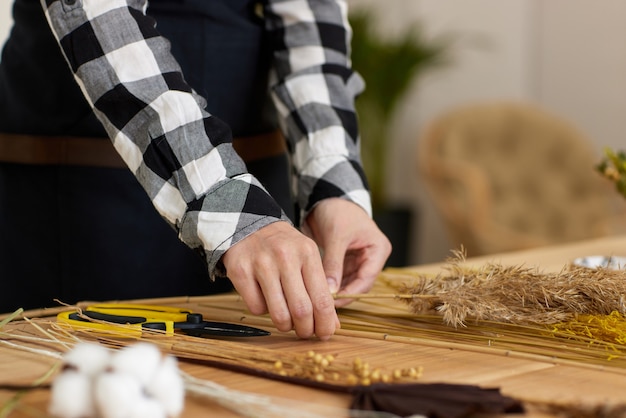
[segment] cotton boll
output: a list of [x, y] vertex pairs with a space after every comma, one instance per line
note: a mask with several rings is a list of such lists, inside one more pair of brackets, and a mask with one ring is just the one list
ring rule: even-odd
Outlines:
[[94, 377], [108, 366], [109, 351], [101, 345], [92, 343], [80, 343], [63, 356], [63, 370], [53, 381], [49, 406], [49, 411], [53, 415], [65, 418], [82, 418], [95, 416], [95, 407], [92, 389], [92, 382]]
[[92, 391], [91, 378], [85, 374], [81, 373], [76, 370], [67, 370], [57, 376], [52, 384], [49, 408], [49, 413], [54, 416], [64, 418], [80, 418], [95, 417], [94, 401], [92, 395]]
[[184, 404], [184, 398], [185, 394], [184, 383], [178, 368], [178, 363], [175, 357], [169, 355], [164, 357], [158, 369], [149, 383], [146, 387], [146, 393], [161, 403], [168, 417], [176, 417], [182, 412]]
[[144, 397], [139, 399], [134, 403], [132, 411], [124, 418], [166, 418], [167, 415], [163, 407], [157, 400], [148, 397]]
[[161, 361], [161, 353], [155, 345], [147, 343], [139, 343], [134, 345], [126, 347], [117, 352], [112, 356], [109, 364], [111, 369], [117, 373], [125, 373], [134, 377], [142, 386], [146, 386], [150, 381], [157, 370]]
[[110, 354], [108, 349], [98, 344], [92, 343], [79, 343], [70, 351], [64, 355], [63, 362], [66, 368], [73, 368], [82, 373], [90, 377], [102, 372], [108, 365]]
[[106, 372], [100, 375], [95, 379], [94, 386], [94, 395], [96, 406], [101, 418], [127, 418], [132, 412], [136, 402], [144, 396], [140, 383], [131, 375], [123, 373]]

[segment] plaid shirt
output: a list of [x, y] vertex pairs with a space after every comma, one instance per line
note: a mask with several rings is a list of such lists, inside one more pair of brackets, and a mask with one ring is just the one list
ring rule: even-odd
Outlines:
[[[229, 127], [205, 110], [205, 101], [185, 82], [179, 66], [169, 51], [169, 42], [158, 34], [154, 20], [146, 16], [147, 0], [41, 0], [49, 23], [85, 96], [105, 128], [115, 147], [148, 194], [157, 210], [178, 232], [180, 239], [192, 248], [204, 251], [212, 278], [223, 273], [217, 266], [224, 251], [250, 234], [271, 223], [289, 220], [256, 179], [248, 173], [244, 164], [232, 147], [232, 137]], [[319, 200], [332, 197], [350, 199], [371, 214], [371, 204], [359, 157], [359, 140], [353, 99], [364, 88], [361, 78], [351, 70], [349, 56], [350, 30], [347, 19], [347, 6], [343, 0], [266, 0], [263, 7], [265, 25], [273, 44], [275, 81], [272, 87], [272, 95], [291, 154], [294, 191], [303, 220]]]

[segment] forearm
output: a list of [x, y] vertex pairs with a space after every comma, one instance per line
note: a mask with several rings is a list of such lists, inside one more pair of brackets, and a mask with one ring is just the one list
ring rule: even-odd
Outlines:
[[[101, 0], [79, 0], [71, 6], [59, 1], [42, 1], [49, 23], [84, 94], [107, 131], [117, 150], [143, 186], [158, 211], [178, 232], [182, 240], [191, 247], [204, 250], [212, 274], [223, 252], [252, 232], [268, 224], [285, 218], [281, 210], [255, 179], [246, 172], [245, 165], [232, 148], [230, 128], [204, 110], [204, 100], [187, 85], [177, 63], [169, 51], [169, 42], [157, 33], [153, 20], [145, 15], [146, 1], [128, 1], [129, 6], [110, 8], [120, 2]], [[249, 201], [256, 202], [251, 208]]]
[[266, 24], [273, 43], [277, 81], [273, 88], [273, 98], [281, 117], [283, 129], [289, 141], [294, 166], [297, 200], [301, 210], [301, 219], [305, 219], [308, 214], [320, 200], [330, 197], [339, 197], [353, 201], [371, 214], [370, 198], [360, 160], [360, 141], [354, 104], [355, 97], [363, 90], [363, 80], [351, 69], [350, 56], [351, 31], [347, 18], [347, 6], [343, 0], [310, 0], [306, 1], [280, 0], [270, 0], [265, 11]]

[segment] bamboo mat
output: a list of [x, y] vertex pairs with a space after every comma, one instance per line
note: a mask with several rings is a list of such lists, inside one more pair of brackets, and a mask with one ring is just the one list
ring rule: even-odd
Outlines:
[[[486, 387], [500, 387], [504, 394], [529, 401], [570, 403], [582, 401], [589, 405], [607, 402], [621, 403], [626, 386], [626, 367], [617, 367], [609, 362], [591, 365], [574, 361], [559, 361], [550, 357], [533, 355], [512, 350], [483, 347], [471, 347], [460, 341], [449, 340], [441, 343], [435, 340], [417, 337], [395, 338], [391, 329], [384, 337], [375, 332], [358, 332], [345, 325], [329, 343], [295, 340], [293, 334], [283, 335], [276, 333], [272, 337], [253, 343], [279, 351], [302, 352], [311, 349], [345, 358], [360, 357], [375, 367], [393, 368], [414, 366], [424, 368], [420, 381], [426, 383], [441, 382], [478, 385]], [[239, 322], [271, 329], [268, 318], [260, 318], [247, 315], [239, 297], [235, 295], [215, 296], [209, 300], [187, 304], [189, 308], [220, 320]], [[231, 387], [241, 387], [251, 391], [269, 394], [275, 392], [274, 384], [267, 385], [246, 377], [233, 375], [223, 378], [219, 372], [221, 382]], [[369, 312], [374, 309], [384, 312], [395, 311], [401, 304], [397, 301], [388, 301], [387, 305], [377, 306], [370, 303], [356, 302], [351, 310]], [[346, 405], [347, 400], [342, 396], [319, 394], [325, 402], [334, 405]], [[379, 283], [374, 290], [388, 290], [384, 285]], [[340, 317], [345, 324], [347, 319], [342, 310]], [[302, 395], [293, 393], [297, 397]]]
[[[35, 355], [19, 351], [2, 349], [0, 351], [0, 381], [8, 381], [14, 384], [30, 384], [43, 375], [52, 367], [53, 362]], [[37, 390], [24, 393], [0, 390], [0, 405], [5, 405], [14, 402], [19, 402], [23, 407], [23, 412], [17, 412], [10, 415], [10, 417], [33, 417], [45, 410], [48, 402], [49, 396], [48, 390]]]
[[[344, 326], [330, 341], [300, 340], [292, 333], [281, 333], [275, 330], [267, 317], [256, 317], [248, 313], [238, 295], [218, 295], [204, 298], [170, 298], [163, 300], [142, 300], [143, 303], [167, 304], [189, 308], [212, 319], [258, 326], [273, 331], [271, 336], [244, 340], [240, 343], [266, 348], [277, 353], [304, 353], [310, 350], [333, 355], [339, 360], [349, 361], [357, 356], [374, 367], [386, 369], [411, 366], [424, 368], [420, 381], [426, 383], [440, 382], [478, 385], [486, 387], [499, 387], [504, 394], [527, 401], [534, 401], [594, 404], [605, 403], [610, 404], [623, 401], [626, 390], [626, 367], [609, 363], [592, 365], [574, 361], [559, 361], [548, 356], [529, 354], [506, 346], [494, 347], [468, 344], [461, 329], [457, 336], [449, 334], [442, 341], [429, 334], [399, 335], [391, 328], [359, 329], [359, 315], [394, 315], [406, 308], [399, 300], [374, 301], [357, 301], [340, 311], [340, 317]], [[234, 389], [298, 401], [302, 405], [338, 408], [346, 408], [351, 400], [348, 395], [284, 383], [210, 367], [181, 363], [181, 368], [197, 377], [211, 380]], [[604, 239], [469, 260], [469, 265], [480, 265], [487, 261], [538, 266], [554, 272], [576, 257], [594, 255], [616, 255], [620, 248], [626, 248], [626, 237], [614, 237]], [[8, 379], [13, 382], [31, 382], [50, 369], [53, 360], [43, 360], [33, 355], [0, 347], [0, 380]], [[22, 394], [0, 390], [0, 405], [18, 399], [20, 407], [8, 416], [16, 418], [44, 416], [49, 392], [40, 390]], [[204, 400], [188, 399], [183, 417], [231, 417], [236, 415]], [[408, 268], [410, 272], [416, 271], [436, 273], [442, 270], [440, 264]], [[372, 292], [389, 292], [390, 288], [383, 281], [379, 281]], [[385, 319], [390, 323], [405, 323], [407, 318]], [[527, 416], [547, 416], [531, 409]]]
[[[276, 333], [270, 337], [255, 340], [248, 343], [273, 349], [279, 352], [304, 352], [312, 349], [318, 352], [335, 354], [338, 359], [358, 356], [375, 367], [393, 368], [414, 365], [424, 367], [421, 382], [440, 382], [474, 384], [489, 387], [499, 386], [505, 394], [526, 399], [549, 401], [556, 400], [571, 402], [582, 398], [589, 402], [601, 402], [607, 400], [621, 400], [626, 387], [623, 376], [570, 366], [556, 365], [547, 362], [450, 349], [339, 335], [327, 342], [297, 340], [291, 333], [285, 335]], [[181, 363], [181, 368], [197, 377], [211, 380], [231, 388], [272, 396], [278, 395], [303, 402], [312, 402], [326, 406], [346, 408], [350, 400], [347, 395], [306, 388], [212, 368]], [[9, 352], [3, 348], [0, 352], [0, 362], [3, 366], [1, 375], [16, 382], [28, 382], [42, 375], [48, 368], [51, 362], [38, 359], [28, 354]], [[34, 417], [43, 412], [47, 403], [47, 391], [35, 391], [19, 399], [24, 407], [10, 417]], [[201, 401], [189, 399], [183, 417], [222, 417], [237, 416], [215, 405]], [[0, 391], [0, 402], [9, 401], [14, 394]], [[209, 312], [215, 308], [207, 309], [196, 305], [197, 311]]]

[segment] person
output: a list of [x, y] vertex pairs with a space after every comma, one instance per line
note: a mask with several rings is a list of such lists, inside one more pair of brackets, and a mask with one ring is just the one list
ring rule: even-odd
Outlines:
[[[64, 302], [207, 294], [235, 287], [253, 314], [268, 313], [279, 331], [294, 330], [299, 337], [328, 339], [340, 325], [335, 310], [351, 300], [333, 300], [332, 292], [357, 293], [369, 291], [391, 251], [390, 243], [371, 218], [371, 206], [359, 155], [359, 138], [353, 101], [364, 85], [349, 63], [350, 32], [344, 0], [135, 0], [14, 0], [14, 24], [0, 60], [0, 246], [0, 311], [49, 305], [54, 297]], [[276, 141], [278, 128], [286, 140]]]

